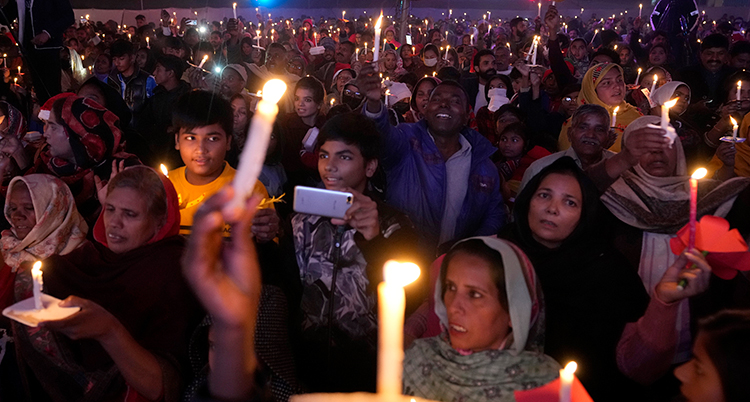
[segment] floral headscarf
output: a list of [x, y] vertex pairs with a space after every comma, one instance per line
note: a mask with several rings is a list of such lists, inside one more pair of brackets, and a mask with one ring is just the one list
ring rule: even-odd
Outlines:
[[8, 122], [8, 127], [4, 135], [7, 136], [12, 135], [19, 139], [23, 137], [25, 133], [26, 128], [26, 124], [25, 119], [22, 113], [16, 108], [10, 104], [4, 101], [0, 101], [0, 106], [3, 110], [8, 112], [5, 114], [5, 118]]

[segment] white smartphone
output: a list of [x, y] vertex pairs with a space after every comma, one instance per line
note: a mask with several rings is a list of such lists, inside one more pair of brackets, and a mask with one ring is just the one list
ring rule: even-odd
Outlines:
[[412, 39], [411, 35], [407, 33], [405, 36], [406, 44], [408, 45], [412, 45]]
[[294, 192], [294, 203], [293, 208], [295, 212], [328, 217], [333, 218], [343, 219], [347, 211], [351, 206], [353, 201], [353, 196], [351, 193], [301, 186], [296, 186]]

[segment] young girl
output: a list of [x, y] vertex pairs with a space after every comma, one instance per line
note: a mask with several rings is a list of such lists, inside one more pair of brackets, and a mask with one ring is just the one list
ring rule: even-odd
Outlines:
[[551, 153], [540, 146], [535, 146], [529, 150], [529, 131], [525, 124], [517, 122], [509, 125], [502, 130], [499, 135], [498, 150], [502, 158], [496, 165], [500, 176], [503, 180], [503, 184], [501, 188], [503, 195], [503, 199], [511, 206], [519, 189], [521, 180], [527, 168], [536, 160]]

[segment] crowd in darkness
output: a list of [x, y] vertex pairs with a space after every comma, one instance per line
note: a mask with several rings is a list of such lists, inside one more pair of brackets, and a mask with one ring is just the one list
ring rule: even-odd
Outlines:
[[[236, 16], [215, 22], [162, 10], [160, 20], [102, 21], [76, 16], [67, 0], [8, 1], [0, 18], [0, 111], [1, 235], [0, 310], [33, 296], [32, 263], [42, 261], [44, 293], [80, 310], [64, 319], [41, 320], [34, 327], [0, 317], [0, 401], [286, 401], [298, 394], [376, 391], [379, 285], [386, 260], [412, 261], [422, 268], [420, 279], [406, 287], [403, 394], [438, 401], [515, 401], [514, 391], [533, 389], [557, 380], [561, 366], [576, 360], [578, 378], [594, 401], [735, 402], [750, 400], [750, 208], [750, 25], [740, 17], [711, 15], [688, 0], [641, 15], [561, 15], [552, 2], [532, 20], [499, 10], [479, 16], [447, 12], [438, 17], [360, 16]], [[243, 210], [229, 211], [238, 163], [256, 133], [249, 129], [265, 83], [274, 78], [287, 83], [258, 180]], [[348, 193], [350, 205], [342, 219], [294, 211], [295, 189], [301, 186]], [[698, 219], [695, 247], [687, 246], [691, 209]], [[691, 196], [690, 174], [700, 167], [708, 173]], [[717, 246], [735, 245], [733, 254], [719, 252]]]

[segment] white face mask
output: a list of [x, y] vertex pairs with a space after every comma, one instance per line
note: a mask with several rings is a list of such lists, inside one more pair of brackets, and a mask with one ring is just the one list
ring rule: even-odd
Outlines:
[[436, 58], [425, 58], [424, 60], [424, 64], [429, 67], [432, 67], [436, 65], [438, 61], [438, 59]]
[[488, 91], [488, 95], [490, 98], [497, 97], [507, 97], [507, 89], [505, 88], [493, 88]]

